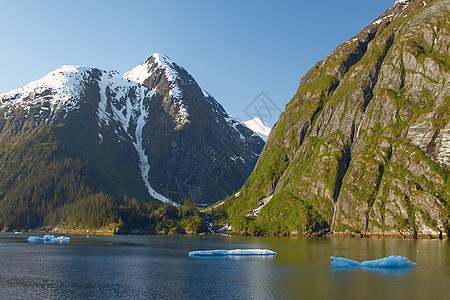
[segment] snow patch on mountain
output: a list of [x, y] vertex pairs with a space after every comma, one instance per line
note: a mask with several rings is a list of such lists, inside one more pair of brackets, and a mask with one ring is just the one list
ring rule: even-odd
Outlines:
[[175, 118], [176, 125], [175, 130], [181, 129], [184, 125], [190, 123], [190, 120], [188, 119], [189, 115], [187, 108], [183, 101], [180, 100], [176, 102], [176, 104], [178, 107], [178, 112]]
[[237, 159], [241, 160], [242, 163], [246, 163], [244, 159], [240, 156], [232, 155], [234, 156], [230, 157], [231, 160], [235, 162], [237, 162]]
[[[106, 125], [109, 125], [109, 116], [107, 111], [108, 101], [107, 94], [106, 96], [107, 91], [108, 81], [106, 81], [103, 75], [102, 81], [101, 79], [98, 83], [100, 95], [100, 101], [99, 101], [97, 114], [99, 118], [99, 121], [103, 121]], [[101, 123], [99, 123], [99, 126], [101, 126]]]
[[99, 142], [100, 144], [103, 143], [103, 135], [99, 133], [98, 134]]
[[239, 134], [239, 138], [243, 141], [246, 141], [246, 139], [244, 135], [241, 132], [238, 127], [240, 126], [244, 126], [241, 122], [237, 121], [234, 117], [230, 115], [226, 115], [224, 118], [227, 123]]
[[[118, 73], [114, 72], [104, 72], [99, 83], [101, 100], [99, 101], [98, 112], [99, 119], [104, 120], [106, 123], [108, 119], [114, 119], [120, 123], [126, 132], [128, 131], [128, 127], [130, 123], [131, 116], [133, 109], [131, 101], [127, 95], [133, 87], [135, 88], [138, 86], [132, 86], [135, 84], [122, 79]], [[116, 101], [111, 101], [109, 106], [108, 96]], [[108, 108], [112, 111], [108, 114]]]
[[169, 93], [172, 97], [177, 98], [181, 98], [182, 94], [181, 90], [178, 86], [176, 80], [177, 82], [178, 76], [179, 77], [177, 72], [175, 69], [174, 62], [169, 59], [166, 55], [163, 55], [158, 53], [154, 53], [151, 57], [153, 58], [158, 67], [163, 68], [166, 76], [171, 85], [171, 89]]
[[[133, 104], [130, 99], [129, 95], [134, 93], [138, 97], [152, 97], [156, 92], [138, 83], [129, 81], [125, 79], [116, 71], [102, 71], [102, 75], [98, 83], [100, 90], [100, 100], [97, 113], [100, 120], [108, 124], [111, 119], [113, 119], [121, 123], [124, 129], [128, 134], [128, 128], [130, 124], [133, 112]], [[114, 101], [108, 101], [108, 99], [114, 99]]]
[[262, 120], [257, 117], [253, 118], [253, 119], [246, 121], [241, 122], [250, 129], [256, 133], [265, 140], [267, 140], [267, 138], [270, 133], [271, 129], [268, 125], [264, 124]]
[[126, 79], [142, 84], [150, 75], [150, 66], [145, 62], [137, 66], [128, 72], [125, 73], [123, 77]]
[[205, 90], [201, 89], [202, 93], [205, 98], [212, 106], [213, 110], [217, 113], [219, 113], [226, 114], [225, 110], [219, 102], [217, 102], [213, 96]]
[[165, 55], [157, 53], [153, 53], [147, 60], [124, 75], [125, 79], [143, 84], [145, 80], [149, 78], [160, 70], [163, 70], [165, 76], [169, 84], [169, 97], [174, 100], [178, 110], [175, 117], [176, 126], [175, 130], [181, 129], [186, 124], [190, 123], [189, 117], [188, 108], [182, 100], [182, 91], [178, 85], [179, 75], [176, 68], [183, 69], [177, 65]]
[[210, 96], [210, 94], [206, 91], [202, 89], [201, 90], [202, 92], [205, 98], [211, 97]]
[[399, 15], [397, 14], [396, 16], [393, 12], [392, 14], [390, 14], [373, 22], [373, 24], [379, 24], [386, 20], [387, 19], [389, 19], [389, 21], [392, 21], [393, 18], [391, 18], [395, 15], [394, 19]]
[[[120, 123], [124, 131], [133, 139], [133, 144], [138, 154], [140, 162], [139, 166], [144, 183], [146, 186], [150, 195], [154, 198], [163, 202], [169, 202], [169, 199], [155, 191], [150, 184], [148, 177], [150, 170], [150, 166], [143, 144], [143, 129], [148, 119], [148, 111], [145, 107], [145, 102], [156, 95], [156, 91], [148, 88], [136, 82], [129, 81], [121, 77], [119, 73], [113, 71], [103, 73], [99, 82], [101, 101], [99, 102], [98, 113], [99, 119], [103, 120], [107, 122], [112, 119]], [[130, 132], [130, 125], [135, 125], [135, 132]], [[130, 97], [130, 94], [134, 95], [134, 97]], [[107, 113], [109, 109], [111, 113]], [[111, 99], [114, 101], [107, 101]]]
[[396, 19], [401, 13], [409, 4], [412, 0], [398, 0], [393, 3], [393, 4], [390, 9], [391, 14], [386, 15], [384, 14], [371, 23], [377, 25], [385, 21], [389, 21], [390, 22]]
[[124, 74], [124, 78], [133, 81], [143, 84], [145, 80], [149, 78], [155, 72], [159, 69], [163, 69], [164, 74], [169, 82], [170, 89], [169, 93], [171, 97], [176, 98], [181, 98], [182, 94], [181, 89], [178, 87], [177, 80], [179, 77], [178, 73], [175, 68], [175, 63], [166, 56], [158, 53], [153, 53], [147, 60], [141, 64], [137, 66], [128, 72]]
[[32, 82], [23, 87], [6, 93], [0, 94], [0, 108], [9, 107], [9, 112], [5, 114], [5, 117], [14, 109], [18, 107], [29, 110], [30, 105], [41, 105], [41, 110], [50, 110], [50, 116], [59, 108], [64, 108], [67, 112], [78, 107], [78, 100], [84, 80], [90, 76], [91, 68], [65, 65], [53, 71], [44, 77], [38, 80]]
[[135, 136], [136, 140], [133, 144], [137, 151], [140, 159], [140, 163], [139, 165], [144, 182], [148, 190], [150, 195], [154, 198], [166, 203], [170, 201], [169, 199], [155, 191], [151, 186], [148, 177], [149, 172], [150, 168], [147, 155], [145, 154], [145, 150], [143, 146], [143, 128], [148, 118], [148, 111], [145, 109], [144, 102], [145, 97], [140, 97], [136, 106], [135, 107], [136, 125]]

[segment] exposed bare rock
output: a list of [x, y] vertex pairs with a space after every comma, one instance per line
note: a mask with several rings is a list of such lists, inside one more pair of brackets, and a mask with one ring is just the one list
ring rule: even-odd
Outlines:
[[[315, 66], [302, 78], [298, 90], [273, 128], [257, 166], [242, 192], [229, 209], [231, 222], [236, 219], [240, 206], [247, 206], [245, 211], [254, 210], [259, 190], [251, 179], [257, 177], [268, 163], [266, 154], [276, 147], [283, 149], [289, 160], [277, 182], [271, 202], [263, 207], [257, 219], [235, 222], [233, 229], [244, 223], [247, 230], [298, 232], [325, 231], [370, 234], [395, 234], [407, 236], [426, 234], [438, 235], [449, 231], [450, 189], [449, 178], [450, 158], [450, 90], [449, 59], [450, 31], [449, 19], [450, 0], [425, 1], [395, 1], [393, 6], [357, 35], [343, 44]], [[267, 189], [266, 184], [258, 182], [258, 186]]]

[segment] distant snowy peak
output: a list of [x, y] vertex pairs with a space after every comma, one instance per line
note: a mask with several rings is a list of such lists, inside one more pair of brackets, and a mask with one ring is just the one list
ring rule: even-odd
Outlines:
[[253, 118], [253, 119], [246, 121], [241, 122], [250, 129], [256, 133], [257, 133], [266, 140], [268, 136], [270, 133], [271, 129], [272, 128], [265, 124], [264, 124], [262, 120], [257, 117]]

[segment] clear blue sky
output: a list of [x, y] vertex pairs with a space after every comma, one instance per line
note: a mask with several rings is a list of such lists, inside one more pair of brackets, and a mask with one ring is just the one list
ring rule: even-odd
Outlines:
[[301, 78], [315, 63], [325, 57], [340, 44], [358, 33], [391, 5], [395, 0], [343, 0], [241, 1], [237, 0], [217, 1], [208, 0], [150, 1], [79, 0], [75, 1], [18, 1], [0, 0], [0, 92], [6, 92], [38, 79], [64, 64], [85, 65], [107, 70], [116, 70], [123, 73], [138, 65], [154, 52], [164, 53], [191, 73], [203, 89], [209, 91], [232, 115], [245, 119], [244, 109], [260, 92], [264, 92], [282, 109], [295, 93]]

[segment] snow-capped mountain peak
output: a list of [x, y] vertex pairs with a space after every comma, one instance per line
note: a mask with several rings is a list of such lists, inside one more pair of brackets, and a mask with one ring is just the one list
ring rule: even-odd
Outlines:
[[[183, 68], [173, 62], [168, 56], [158, 53], [153, 53], [148, 59], [125, 74], [124, 78], [141, 84], [153, 89], [163, 96], [168, 94], [167, 101], [175, 106], [175, 112], [168, 112], [172, 113], [176, 121], [177, 125], [175, 129], [181, 129], [186, 124], [190, 122], [187, 104], [182, 101], [182, 90], [179, 85], [182, 80], [179, 72], [183, 71], [187, 73]], [[160, 80], [162, 74], [166, 80]]]
[[153, 53], [147, 61], [149, 61], [151, 58], [155, 64], [159, 67], [164, 69], [168, 78], [170, 82], [173, 82], [178, 76], [178, 74], [175, 68], [175, 64], [168, 56], [158, 53]]
[[[178, 88], [176, 80], [179, 76], [175, 66], [180, 67], [173, 62], [168, 56], [158, 53], [153, 53], [148, 59], [128, 72], [124, 74], [124, 78], [133, 81], [143, 84], [145, 80], [146, 80], [156, 73], [159, 69], [163, 69], [165, 75], [171, 86], [172, 90]], [[176, 96], [182, 96], [177, 94]]]
[[271, 128], [271, 127], [266, 124], [260, 119], [257, 117], [253, 118], [253, 119], [246, 121], [241, 122], [247, 127], [256, 133], [265, 140], [267, 140], [268, 135], [270, 134]]

